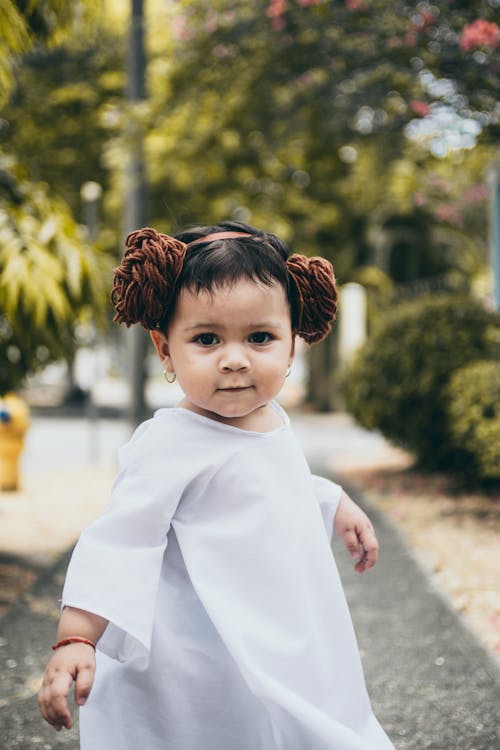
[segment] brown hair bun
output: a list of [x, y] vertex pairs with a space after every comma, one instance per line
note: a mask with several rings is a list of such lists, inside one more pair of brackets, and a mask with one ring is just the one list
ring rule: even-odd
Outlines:
[[127, 327], [138, 322], [147, 330], [162, 327], [173, 302], [176, 282], [181, 271], [186, 250], [186, 244], [168, 235], [161, 234], [152, 228], [143, 228], [129, 234], [126, 239], [126, 249], [121, 263], [115, 270], [111, 299], [116, 311], [114, 322], [125, 323]]
[[337, 309], [337, 292], [333, 268], [330, 262], [320, 257], [309, 258], [298, 254], [293, 254], [286, 261], [287, 268], [295, 284], [301, 307], [301, 313], [298, 325], [297, 335], [310, 344], [319, 342], [327, 336], [331, 328], [331, 324], [335, 318]]

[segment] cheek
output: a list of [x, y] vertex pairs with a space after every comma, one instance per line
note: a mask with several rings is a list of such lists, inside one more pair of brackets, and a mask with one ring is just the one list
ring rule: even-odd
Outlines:
[[188, 351], [184, 351], [178, 358], [177, 362], [179, 367], [180, 374], [182, 374], [184, 381], [198, 388], [203, 388], [207, 383], [209, 378], [213, 373], [214, 365], [209, 362], [209, 358], [201, 356], [201, 357]]
[[285, 376], [286, 369], [288, 366], [288, 359], [281, 357], [277, 357], [271, 361], [266, 364], [262, 371], [263, 376], [274, 383], [282, 380]]

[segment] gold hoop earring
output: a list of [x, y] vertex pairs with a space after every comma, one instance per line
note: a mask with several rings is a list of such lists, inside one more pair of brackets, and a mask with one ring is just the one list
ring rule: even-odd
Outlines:
[[293, 366], [289, 365], [286, 371], [285, 376], [286, 378], [289, 377], [290, 373], [291, 373], [292, 367]]
[[166, 381], [170, 384], [174, 383], [176, 379], [176, 374], [167, 372], [167, 370], [164, 370], [163, 374]]

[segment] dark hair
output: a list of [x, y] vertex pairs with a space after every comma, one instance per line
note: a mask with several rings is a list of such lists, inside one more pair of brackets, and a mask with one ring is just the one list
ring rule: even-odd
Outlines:
[[[177, 281], [177, 294], [183, 287], [195, 293], [204, 290], [210, 292], [215, 288], [227, 285], [230, 286], [240, 279], [244, 278], [267, 285], [277, 282], [283, 289], [289, 304], [293, 331], [297, 329], [300, 313], [300, 301], [295, 287], [291, 282], [286, 263], [289, 253], [287, 245], [275, 235], [263, 232], [249, 225], [239, 222], [227, 221], [214, 226], [198, 226], [183, 231], [174, 237], [187, 245], [183, 266]], [[206, 242], [202, 241], [204, 237], [223, 232], [242, 232], [249, 236], [221, 239], [214, 237]], [[174, 302], [169, 314], [173, 314]]]
[[217, 286], [231, 285], [243, 277], [268, 285], [276, 281], [284, 289], [290, 308], [292, 329], [308, 343], [316, 343], [327, 335], [336, 314], [337, 293], [333, 269], [329, 262], [319, 257], [308, 258], [296, 253], [290, 256], [286, 244], [275, 235], [263, 232], [243, 223], [227, 221], [214, 226], [195, 227], [184, 231], [173, 237], [158, 233], [154, 228], [144, 228], [127, 235], [125, 255], [115, 272], [111, 298], [116, 310], [114, 320], [129, 325], [139, 322], [147, 329], [165, 329], [174, 311], [178, 293], [183, 287], [196, 292], [203, 290], [213, 291]]

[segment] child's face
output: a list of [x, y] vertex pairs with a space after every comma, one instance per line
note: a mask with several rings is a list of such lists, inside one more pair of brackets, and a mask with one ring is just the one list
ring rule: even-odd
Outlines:
[[246, 429], [251, 429], [257, 415], [262, 416], [270, 400], [276, 396], [283, 385], [287, 369], [293, 360], [294, 346], [289, 307], [284, 290], [277, 282], [267, 286], [243, 278], [230, 287], [217, 288], [211, 293], [204, 291], [196, 294], [184, 289], [180, 292], [174, 315], [169, 324], [167, 336], [157, 331], [150, 332], [158, 354], [167, 372], [176, 372], [177, 379], [186, 396], [184, 406], [206, 416]]

